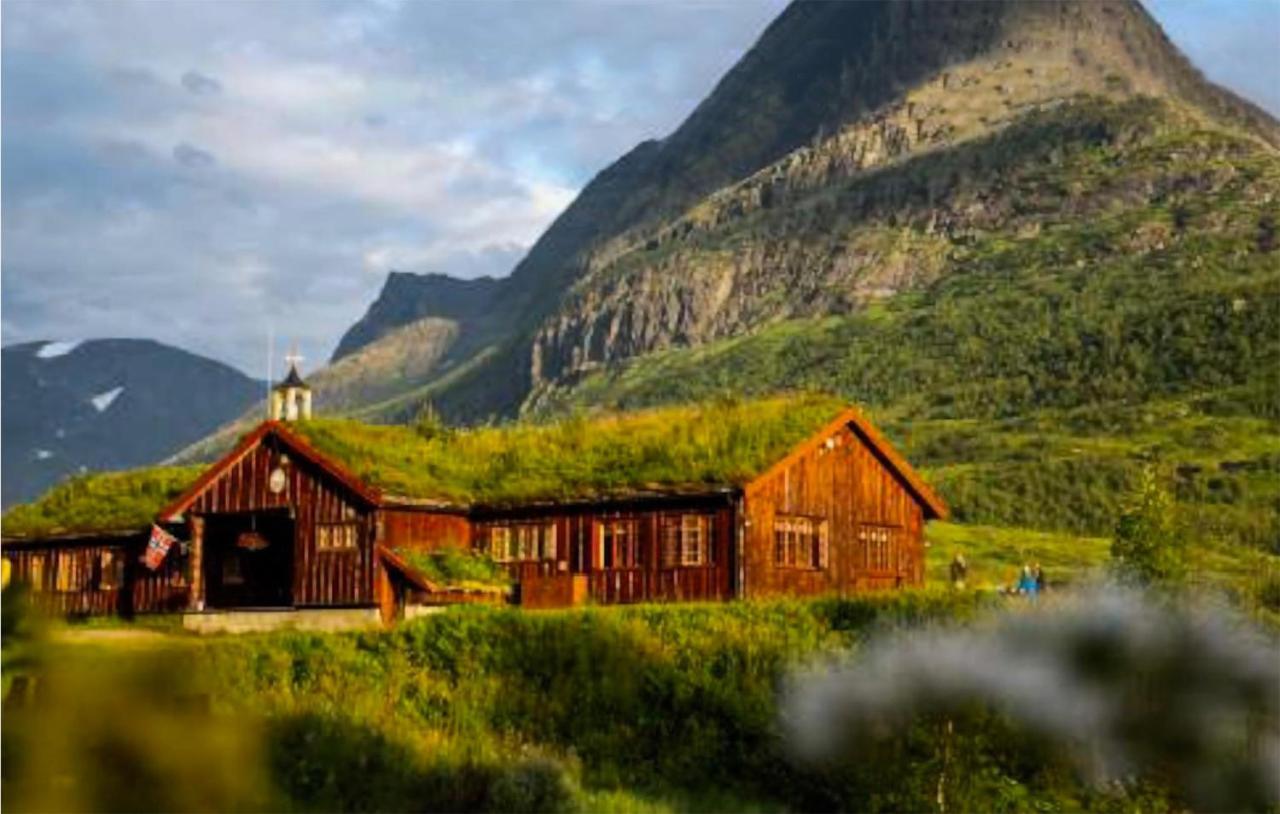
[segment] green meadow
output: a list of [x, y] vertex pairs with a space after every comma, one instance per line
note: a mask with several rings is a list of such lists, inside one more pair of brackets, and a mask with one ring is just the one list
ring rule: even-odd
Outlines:
[[[929, 807], [936, 790], [939, 749], [936, 730], [924, 723], [904, 728], [899, 738], [858, 771], [832, 775], [796, 759], [778, 732], [778, 704], [790, 672], [815, 657], [860, 647], [868, 638], [937, 623], [964, 623], [997, 611], [1001, 603], [986, 592], [932, 590], [854, 599], [592, 609], [554, 613], [463, 607], [382, 632], [312, 635], [289, 633], [207, 638], [152, 634], [136, 643], [109, 639], [54, 643], [5, 635], [6, 666], [41, 672], [46, 703], [6, 712], [4, 764], [6, 797], [25, 807], [64, 810], [203, 809], [321, 811], [451, 811], [918, 810]], [[1036, 798], [1050, 811], [1167, 804], [1158, 789], [1139, 782], [1122, 788], [1094, 789], [1057, 761], [1028, 761], [1025, 749], [1038, 747], [994, 718], [978, 715], [964, 722], [954, 742], [966, 746], [948, 793], [957, 807], [1014, 810]]]

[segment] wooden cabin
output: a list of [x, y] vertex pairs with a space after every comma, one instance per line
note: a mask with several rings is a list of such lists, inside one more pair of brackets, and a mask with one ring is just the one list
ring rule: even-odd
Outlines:
[[[414, 564], [419, 556], [450, 549], [481, 554], [508, 569], [513, 585], [507, 600], [532, 608], [615, 603], [709, 600], [850, 592], [920, 585], [924, 578], [923, 528], [929, 519], [946, 517], [946, 506], [859, 411], [824, 399], [776, 399], [701, 411], [685, 407], [585, 422], [576, 427], [492, 428], [427, 439], [408, 427], [377, 427], [346, 421], [265, 421], [134, 530], [87, 530], [19, 536], [7, 529], [1, 550], [16, 579], [30, 583], [45, 603], [64, 613], [204, 612], [230, 609], [369, 608], [389, 622], [416, 605], [493, 600], [482, 591], [442, 584]], [[180, 540], [155, 572], [139, 562], [152, 521]]]

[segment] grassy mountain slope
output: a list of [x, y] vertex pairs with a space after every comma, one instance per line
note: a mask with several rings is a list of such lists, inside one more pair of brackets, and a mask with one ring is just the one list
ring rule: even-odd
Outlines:
[[[854, 243], [870, 255], [865, 274], [876, 275], [907, 261], [928, 272], [914, 288], [877, 298], [840, 316], [785, 318], [743, 335], [640, 355], [580, 373], [566, 385], [545, 387], [525, 409], [533, 416], [605, 406], [623, 408], [793, 388], [828, 390], [870, 406], [952, 505], [959, 521], [1108, 536], [1127, 489], [1150, 461], [1163, 464], [1184, 510], [1188, 531], [1211, 546], [1241, 544], [1280, 555], [1280, 260], [1274, 229], [1280, 214], [1280, 164], [1271, 150], [1241, 135], [1206, 127], [1161, 103], [1084, 101], [1040, 114], [969, 150], [922, 157], [835, 191], [824, 190], [781, 212], [762, 210], [684, 251], [687, 257], [712, 256], [739, 241], [791, 246], [819, 215], [837, 226], [812, 252]], [[809, 299], [780, 301], [785, 315], [832, 293], [816, 274]], [[984, 182], [970, 187], [963, 180], [979, 165]], [[939, 228], [935, 214], [946, 211], [947, 228]]]
[[[601, 173], [543, 235], [509, 277], [485, 288], [486, 325], [463, 323], [446, 363], [382, 408], [382, 395], [364, 401], [365, 414], [395, 421], [429, 400], [452, 419], [469, 422], [512, 415], [531, 392], [558, 385], [596, 364], [736, 335], [794, 311], [844, 313], [880, 295], [929, 283], [934, 272], [928, 246], [893, 246], [897, 272], [861, 280], [864, 260], [892, 236], [869, 234], [839, 250], [823, 251], [823, 244], [855, 219], [808, 207], [807, 201], [925, 153], [948, 155], [1020, 123], [1038, 111], [1089, 94], [1121, 102], [1145, 96], [1167, 99], [1186, 116], [1243, 134], [1258, 144], [1280, 144], [1280, 127], [1263, 112], [1202, 79], [1137, 2], [987, 2], [793, 3], [680, 127], [663, 140], [645, 142]], [[397, 301], [381, 302], [344, 343], [345, 354], [407, 315], [445, 313], [452, 288], [434, 276]], [[804, 228], [791, 230], [792, 245], [725, 244], [734, 231], [751, 227], [763, 209], [807, 219]], [[962, 183], [976, 195], [999, 204], [1006, 190], [983, 186], [984, 166], [974, 165]], [[844, 294], [813, 296], [814, 275], [834, 276], [846, 283]], [[880, 189], [879, 215], [893, 221], [894, 190]], [[713, 256], [699, 248], [718, 240], [722, 250]], [[1058, 135], [1068, 141], [1083, 135], [1064, 128]]]
[[[1011, 130], [969, 154], [928, 157], [844, 190], [822, 194], [782, 213], [761, 215], [718, 241], [689, 250], [711, 256], [736, 240], [791, 245], [824, 207], [838, 224], [813, 251], [853, 241], [870, 253], [867, 274], [879, 274], [903, 257], [930, 269], [931, 283], [842, 316], [777, 322], [750, 334], [697, 348], [657, 353], [581, 376], [567, 388], [548, 387], [528, 406], [535, 412], [559, 403], [629, 405], [716, 392], [807, 386], [835, 389], [872, 404], [912, 402], [921, 415], [1009, 414], [1039, 406], [1060, 407], [1205, 389], [1262, 384], [1280, 363], [1280, 259], [1275, 232], [1280, 216], [1280, 163], [1274, 154], [1225, 133], [1163, 126], [1156, 102], [1119, 105], [1088, 102], [1052, 112], [1024, 131]], [[986, 180], [973, 189], [954, 179], [985, 163]], [[811, 299], [845, 293], [815, 274]], [[940, 231], [932, 216], [943, 209], [966, 219]], [[1092, 133], [1086, 141], [1055, 138], [1059, 126]], [[781, 302], [784, 315], [804, 310], [803, 302]], [[870, 219], [860, 212], [869, 205], [885, 213]], [[991, 200], [990, 187], [1005, 191], [998, 201]], [[927, 204], [946, 194], [946, 205]]]

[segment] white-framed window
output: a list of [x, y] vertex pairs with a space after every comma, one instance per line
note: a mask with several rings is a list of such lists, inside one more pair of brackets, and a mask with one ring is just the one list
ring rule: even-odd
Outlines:
[[857, 560], [863, 569], [873, 572], [890, 572], [898, 570], [900, 551], [900, 527], [880, 524], [861, 524], [858, 528], [858, 549]]
[[44, 580], [46, 565], [47, 555], [43, 553], [32, 554], [30, 561], [29, 582], [30, 587], [33, 592], [43, 592], [46, 588]]
[[98, 558], [98, 573], [97, 584], [99, 590], [118, 590], [123, 584], [124, 558], [120, 552], [110, 549], [100, 551]]
[[773, 523], [774, 543], [774, 564], [779, 567], [809, 569], [825, 569], [828, 565], [829, 553], [827, 523], [824, 519], [805, 516], [775, 515]]
[[554, 522], [494, 524], [487, 527], [487, 540], [482, 541], [481, 547], [486, 550], [491, 558], [497, 562], [515, 562], [545, 560], [555, 560], [557, 555], [557, 528]]
[[92, 567], [89, 552], [81, 551], [63, 551], [57, 553], [55, 567], [55, 590], [61, 592], [77, 592], [84, 589], [89, 584], [92, 573]]
[[316, 549], [324, 551], [330, 551], [353, 550], [357, 548], [359, 536], [357, 523], [349, 522], [340, 522], [338, 523], [321, 523], [316, 525]]
[[713, 515], [705, 513], [662, 514], [660, 521], [661, 562], [663, 567], [697, 567], [711, 564], [714, 528]]
[[619, 568], [633, 568], [641, 566], [643, 558], [638, 519], [630, 517], [599, 519], [595, 523], [595, 538], [597, 546], [597, 561], [600, 567], [608, 569]]

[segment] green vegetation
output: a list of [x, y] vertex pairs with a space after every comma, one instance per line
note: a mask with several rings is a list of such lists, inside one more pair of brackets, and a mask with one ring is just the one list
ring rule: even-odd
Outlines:
[[[728, 393], [766, 394], [776, 389], [819, 388], [865, 406], [948, 503], [960, 527], [1029, 529], [1059, 540], [1081, 539], [1099, 562], [1144, 469], [1154, 464], [1170, 474], [1174, 525], [1188, 546], [1191, 577], [1245, 586], [1260, 566], [1280, 558], [1280, 265], [1275, 225], [1280, 221], [1280, 167], [1273, 152], [1237, 135], [1212, 130], [1152, 99], [1121, 105], [1086, 99], [1027, 119], [993, 138], [886, 168], [787, 205], [767, 208], [690, 239], [685, 265], [764, 241], [772, 245], [800, 238], [866, 247], [894, 263], [893, 247], [906, 247], [922, 285], [842, 316], [774, 321], [752, 332], [696, 347], [660, 351], [605, 367], [561, 388], [546, 387], [528, 407], [533, 414], [704, 401]], [[1025, 532], [959, 531], [953, 534], [1014, 544]]]
[[1186, 539], [1176, 527], [1172, 496], [1165, 490], [1153, 468], [1148, 468], [1117, 523], [1111, 551], [1115, 570], [1122, 579], [1141, 585], [1170, 584], [1180, 582], [1186, 575]]
[[927, 526], [926, 579], [929, 585], [947, 585], [950, 579], [948, 567], [956, 552], [963, 553], [969, 565], [968, 583], [977, 588], [988, 589], [1015, 584], [1018, 570], [1027, 563], [1040, 563], [1053, 590], [1073, 586], [1099, 577], [1109, 558], [1110, 539], [1078, 536], [1067, 533], [1038, 531], [994, 526], [967, 525], [934, 521]]
[[506, 569], [488, 557], [478, 553], [450, 547], [428, 552], [410, 548], [396, 547], [395, 553], [420, 572], [422, 576], [434, 583], [445, 587], [509, 589], [511, 581]]
[[345, 420], [315, 420], [296, 424], [295, 429], [322, 452], [349, 467], [358, 476], [392, 494], [486, 504], [630, 493], [650, 489], [698, 488], [742, 484], [835, 417], [844, 405], [831, 397], [802, 395], [749, 401], [721, 400], [699, 407], [679, 407], [587, 418], [575, 416], [546, 424], [521, 424], [443, 432], [429, 421], [416, 427], [371, 425]]
[[[203, 639], [173, 638], [154, 644], [150, 655], [172, 659], [168, 670], [114, 644], [69, 644], [32, 662], [70, 675], [47, 682], [49, 709], [5, 713], [5, 793], [23, 801], [43, 800], [59, 810], [190, 809], [206, 799], [233, 810], [430, 811], [934, 810], [939, 777], [945, 773], [948, 807], [955, 810], [1084, 810], [1169, 810], [1177, 807], [1153, 776], [1095, 789], [1074, 771], [1068, 759], [999, 716], [978, 709], [955, 714], [946, 730], [928, 716], [883, 731], [878, 747], [836, 771], [803, 765], [779, 738], [779, 699], [792, 670], [826, 654], [860, 650], [874, 637], [940, 624], [965, 624], [1010, 607], [988, 593], [933, 590], [842, 599], [606, 608], [538, 613], [483, 607], [457, 608], [386, 631], [339, 634], [285, 633]], [[182, 739], [181, 754], [207, 772], [178, 784], [141, 782], [158, 767], [166, 767], [176, 739]], [[125, 766], [111, 760], [122, 752], [132, 756]]]
[[[413, 426], [370, 425], [350, 420], [320, 419], [290, 425], [293, 430], [365, 481], [395, 495], [466, 503], [499, 503], [626, 494], [647, 490], [701, 489], [743, 484], [835, 417], [847, 405], [828, 395], [797, 394], [745, 401], [722, 399], [700, 407], [674, 407], [614, 415], [574, 416], [559, 421], [451, 430], [427, 410]], [[159, 468], [80, 476], [60, 485], [32, 504], [15, 507], [4, 515], [4, 534], [15, 536], [138, 527], [151, 522], [157, 511], [193, 482], [203, 467]]]
[[6, 537], [37, 536], [90, 531], [139, 529], [151, 523], [158, 511], [195, 481], [204, 467], [156, 467], [128, 471], [74, 476], [51, 490], [33, 503], [16, 506], [5, 513], [0, 525]]

